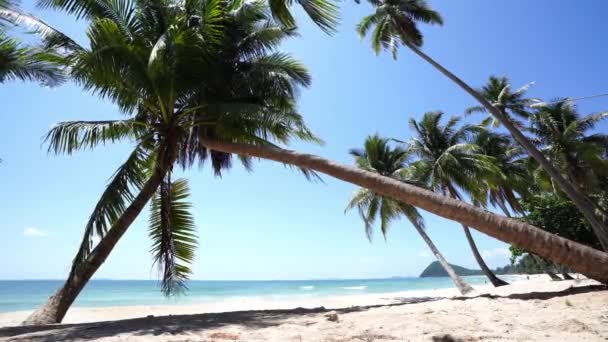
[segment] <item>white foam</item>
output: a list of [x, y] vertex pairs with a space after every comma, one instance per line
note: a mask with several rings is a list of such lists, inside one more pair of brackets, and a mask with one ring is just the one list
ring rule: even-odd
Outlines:
[[310, 285], [306, 286], [300, 286], [299, 288], [303, 290], [313, 290], [314, 288], [314, 286]]
[[341, 287], [342, 289], [347, 290], [364, 290], [368, 287], [366, 286], [351, 286], [349, 287]]

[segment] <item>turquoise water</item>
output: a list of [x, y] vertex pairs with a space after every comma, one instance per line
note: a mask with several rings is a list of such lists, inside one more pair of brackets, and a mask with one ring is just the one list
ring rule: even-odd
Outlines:
[[[167, 299], [160, 293], [157, 281], [135, 280], [94, 280], [90, 282], [75, 302], [75, 306], [86, 307], [120, 306], [129, 305], [163, 305], [188, 304], [246, 297], [268, 297], [274, 299], [288, 299], [294, 296], [298, 298], [377, 293], [386, 293], [413, 290], [452, 288], [453, 284], [449, 278], [413, 278], [326, 280], [270, 281], [189, 281], [188, 286], [189, 290], [182, 296]], [[44, 302], [63, 283], [58, 280], [17, 280], [13, 281], [0, 281], [0, 312], [6, 312], [33, 309]], [[472, 285], [485, 283], [485, 278], [480, 276], [463, 277]], [[503, 276], [507, 281], [514, 280], [513, 276]]]

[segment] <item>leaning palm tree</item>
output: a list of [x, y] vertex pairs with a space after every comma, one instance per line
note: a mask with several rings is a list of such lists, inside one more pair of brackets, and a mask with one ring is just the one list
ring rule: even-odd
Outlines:
[[[430, 189], [447, 195], [462, 201], [462, 196], [459, 190], [464, 191], [476, 202], [484, 203], [486, 200], [480, 200], [485, 194], [485, 187], [481, 185], [482, 179], [497, 177], [500, 173], [495, 164], [493, 158], [483, 154], [477, 145], [465, 142], [468, 136], [472, 134], [475, 127], [466, 125], [456, 128], [461, 118], [457, 117], [451, 117], [445, 125], [440, 124], [444, 113], [438, 112], [426, 112], [419, 122], [411, 117], [410, 126], [415, 135], [409, 144], [414, 153], [420, 158], [412, 164], [414, 177], [425, 184]], [[468, 242], [475, 258], [481, 269], [494, 286], [500, 286], [508, 284], [495, 276], [481, 256], [468, 226], [462, 224]]]
[[[375, 220], [379, 217], [382, 235], [386, 238], [390, 223], [402, 215], [407, 218], [427, 245], [451, 279], [461, 294], [466, 294], [473, 289], [459, 277], [437, 248], [425, 231], [424, 220], [416, 208], [410, 205], [376, 193], [366, 188], [360, 188], [355, 193], [347, 206], [346, 210], [350, 210], [356, 207], [364, 223], [366, 235], [371, 240]], [[408, 182], [407, 176], [408, 172], [407, 163], [411, 155], [411, 151], [398, 147], [394, 148], [389, 145], [389, 140], [375, 135], [368, 137], [365, 141], [363, 149], [351, 149], [350, 154], [354, 157], [357, 167], [370, 172], [375, 173], [401, 181]]]
[[357, 168], [349, 167], [315, 155], [295, 152], [278, 147], [264, 146], [223, 141], [216, 139], [204, 139], [201, 143], [213, 150], [266, 159], [323, 173], [352, 184], [367, 188], [381, 195], [387, 196], [473, 228], [504, 242], [518, 246], [555, 262], [566, 266], [589, 277], [604, 283], [608, 282], [608, 254], [544, 231], [538, 228], [517, 220], [498, 215], [473, 205], [403, 182]]
[[551, 163], [518, 128], [514, 122], [482, 95], [458, 77], [422, 51], [423, 36], [418, 27], [418, 22], [441, 25], [443, 21], [439, 13], [430, 8], [426, 0], [368, 0], [375, 9], [374, 13], [363, 18], [356, 30], [363, 38], [372, 29], [371, 40], [373, 50], [378, 53], [383, 49], [389, 50], [396, 59], [398, 46], [402, 44], [407, 47], [417, 55], [430, 64], [474, 98], [497, 120], [508, 130], [513, 137], [541, 166], [559, 186], [564, 193], [574, 202], [579, 210], [586, 218], [602, 242], [604, 249], [608, 251], [608, 227], [595, 212], [603, 210], [596, 203], [585, 196], [581, 189], [577, 188], [562, 175], [556, 166]]
[[[192, 219], [187, 209], [187, 184], [183, 180], [172, 182], [173, 166], [188, 168], [195, 162], [202, 163], [209, 159], [217, 176], [231, 165], [231, 155], [207, 148], [201, 141], [207, 138], [261, 145], [271, 145], [275, 142], [286, 143], [293, 138], [318, 141], [305, 126], [295, 107], [297, 88], [310, 84], [310, 77], [304, 66], [288, 55], [272, 50], [281, 40], [293, 35], [293, 31], [278, 27], [268, 15], [265, 6], [259, 2], [246, 3], [234, 8], [225, 8], [229, 3], [210, 0], [205, 2], [194, 2], [184, 10], [167, 6], [160, 8], [145, 2], [137, 2], [136, 11], [125, 11], [117, 6], [113, 14], [92, 19], [89, 30], [90, 48], [76, 48], [65, 57], [71, 71], [70, 76], [84, 87], [115, 103], [130, 118], [122, 120], [87, 122], [80, 121], [59, 123], [49, 133], [47, 137], [50, 152], [68, 154], [101, 144], [128, 139], [136, 142], [135, 148], [124, 164], [117, 170], [90, 216], [83, 239], [66, 282], [48, 302], [28, 319], [26, 323], [60, 322], [79, 293], [107, 257], [149, 200], [154, 196], [150, 235], [152, 239], [154, 259], [161, 269], [163, 293], [170, 295], [184, 288], [196, 243]], [[251, 158], [240, 156], [243, 165], [250, 168]], [[96, 235], [100, 240], [95, 247], [93, 242]]]

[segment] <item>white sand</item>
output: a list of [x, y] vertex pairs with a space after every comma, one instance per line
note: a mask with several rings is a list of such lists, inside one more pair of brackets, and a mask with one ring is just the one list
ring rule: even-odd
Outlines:
[[[68, 314], [63, 325], [40, 327], [6, 327], [19, 324], [30, 312], [0, 313], [0, 337], [12, 340], [73, 340], [138, 341], [160, 340], [167, 341], [362, 341], [494, 341], [604, 341], [608, 340], [608, 291], [598, 288], [597, 283], [589, 280], [552, 282], [542, 276], [498, 288], [478, 286], [475, 293], [464, 298], [458, 297], [455, 289], [335, 297], [314, 299], [274, 300], [233, 300], [204, 305], [111, 307], [107, 308], [73, 308]], [[326, 319], [329, 309], [293, 309], [297, 307], [315, 308], [320, 306], [336, 309], [339, 321], [334, 323]]]

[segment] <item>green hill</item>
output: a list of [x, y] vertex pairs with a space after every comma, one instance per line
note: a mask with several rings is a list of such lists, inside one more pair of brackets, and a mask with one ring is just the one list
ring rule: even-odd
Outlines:
[[[421, 273], [419, 277], [447, 277], [448, 275], [441, 265], [438, 261], [434, 261], [426, 267], [426, 269]], [[459, 266], [450, 264], [456, 273], [461, 276], [479, 275], [483, 275], [482, 270], [474, 270]]]

